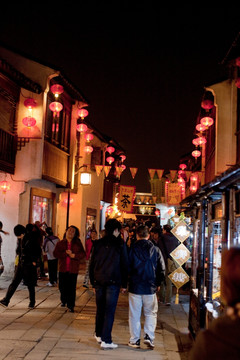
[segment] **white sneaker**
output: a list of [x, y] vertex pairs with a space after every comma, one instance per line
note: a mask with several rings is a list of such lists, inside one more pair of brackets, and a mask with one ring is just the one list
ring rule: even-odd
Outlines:
[[51, 287], [55, 286], [53, 284], [49, 282], [50, 283], [45, 284], [50, 287]]
[[114, 343], [113, 342], [109, 344], [110, 343], [105, 343], [103, 340], [101, 343], [101, 348], [104, 349], [114, 349], [118, 347], [118, 345]]
[[101, 337], [99, 337], [95, 335], [95, 338], [98, 343], [101, 344], [101, 341], [102, 343]]

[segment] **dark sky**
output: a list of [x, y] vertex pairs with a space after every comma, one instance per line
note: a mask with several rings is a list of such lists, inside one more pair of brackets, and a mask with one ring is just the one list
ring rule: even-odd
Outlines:
[[122, 175], [122, 183], [136, 186], [137, 191], [150, 191], [148, 168], [178, 169], [180, 156], [193, 150], [192, 140], [195, 123], [199, 110], [204, 87], [216, 82], [226, 74], [225, 68], [220, 64], [240, 30], [238, 10], [233, 6], [220, 8], [187, 5], [156, 8], [151, 1], [130, 5], [126, 2], [106, 6], [106, 2], [91, 3], [87, 8], [81, 0], [75, 3], [70, 1], [62, 5], [54, 1], [54, 9], [44, 4], [26, 6], [27, 2], [23, 2], [1, 11], [0, 42], [22, 53], [63, 70], [65, 74], [80, 90], [89, 102], [89, 120], [101, 131], [114, 138], [126, 151], [127, 158], [125, 164], [129, 167], [139, 167], [138, 173], [133, 181], [128, 168]]

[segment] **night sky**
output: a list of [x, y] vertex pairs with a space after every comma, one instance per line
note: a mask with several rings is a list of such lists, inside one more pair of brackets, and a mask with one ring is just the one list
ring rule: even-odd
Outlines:
[[[87, 7], [80, 0], [76, 3], [69, 1], [62, 6], [55, 1], [53, 9], [46, 6], [23, 2], [1, 11], [0, 36], [0, 43], [27, 56], [61, 70], [65, 75], [82, 93], [89, 103], [89, 120], [102, 132], [112, 137], [125, 149], [127, 157], [124, 163], [127, 167], [122, 176], [122, 183], [136, 186], [138, 192], [150, 192], [148, 168], [178, 169], [180, 156], [193, 151], [192, 142], [196, 119], [200, 108], [201, 98], [205, 87], [223, 79], [227, 73], [225, 67], [221, 63], [240, 30], [239, 14], [236, 7], [225, 8], [203, 7], [187, 5], [156, 8], [151, 2], [140, 2], [133, 6], [127, 2], [106, 6], [106, 2], [97, 2]], [[133, 181], [128, 167], [139, 167], [138, 173]]]

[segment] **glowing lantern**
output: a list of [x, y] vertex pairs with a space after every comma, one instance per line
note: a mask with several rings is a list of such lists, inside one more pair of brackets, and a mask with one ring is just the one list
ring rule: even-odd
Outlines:
[[28, 116], [30, 117], [27, 117], [23, 118], [22, 123], [29, 128], [33, 127], [34, 125], [35, 127], [36, 122], [35, 118]]
[[203, 117], [201, 120], [201, 124], [205, 126], [207, 127], [205, 128], [207, 128], [213, 124], [214, 122], [213, 118], [209, 117]]
[[197, 174], [195, 174], [193, 173], [190, 177], [190, 191], [192, 192], [196, 192], [198, 188], [198, 178]]
[[183, 163], [184, 164], [180, 164], [179, 166], [181, 170], [185, 170], [187, 167], [187, 165]]
[[197, 126], [196, 124], [196, 130], [200, 132], [202, 132], [206, 130], [206, 126], [202, 124], [198, 124]]
[[184, 170], [179, 170], [178, 173], [180, 177], [183, 177], [181, 176], [185, 174]]
[[199, 150], [195, 150], [192, 152], [192, 156], [196, 159], [201, 156], [201, 152]]
[[196, 146], [200, 145], [200, 146], [206, 143], [206, 138], [201, 136], [202, 137], [200, 137], [193, 139], [192, 143]]
[[126, 168], [126, 167], [123, 163], [122, 165], [119, 166], [123, 169], [122, 170], [123, 172]]
[[155, 215], [158, 216], [160, 216], [160, 210], [158, 209], [155, 210]]
[[124, 161], [126, 158], [126, 156], [122, 154], [123, 155], [120, 155], [121, 160]]
[[202, 101], [201, 106], [203, 109], [208, 110], [212, 109], [214, 105], [213, 101], [209, 99], [206, 99]]
[[239, 66], [240, 66], [240, 58], [239, 56], [236, 60], [236, 65]]
[[110, 153], [108, 154], [112, 154], [115, 150], [115, 148], [111, 146], [110, 146], [106, 148], [106, 151]]
[[81, 172], [80, 175], [80, 184], [83, 185], [91, 185], [91, 173], [89, 172]]
[[0, 187], [4, 195], [5, 195], [8, 190], [10, 190], [10, 183], [9, 185], [8, 181], [5, 180], [0, 182]]
[[55, 114], [53, 115], [59, 117], [59, 114], [62, 109], [63, 109], [63, 105], [59, 102], [52, 102], [52, 104], [51, 102], [49, 106], [50, 110]]
[[85, 146], [84, 149], [84, 153], [85, 151], [88, 155], [89, 154], [93, 151], [93, 147], [91, 146]]
[[50, 89], [53, 94], [54, 94], [56, 98], [61, 94], [62, 94], [64, 90], [62, 85], [58, 84], [53, 84], [55, 85], [52, 85]]
[[31, 110], [37, 106], [37, 105], [36, 101], [32, 98], [27, 98], [24, 102], [24, 106], [30, 110]]
[[82, 119], [84, 119], [87, 115], [88, 117], [88, 111], [85, 109], [79, 109], [77, 113], [78, 116]]
[[86, 133], [84, 137], [87, 142], [91, 142], [89, 141], [93, 140], [94, 136], [90, 133], [87, 133], [87, 135]]
[[86, 125], [82, 123], [80, 124], [78, 124], [76, 128], [77, 130], [78, 131], [82, 133], [87, 131], [88, 129], [87, 125]]
[[112, 156], [108, 157], [107, 156], [106, 161], [110, 164], [112, 164], [115, 159], [113, 158], [115, 157], [110, 157]]

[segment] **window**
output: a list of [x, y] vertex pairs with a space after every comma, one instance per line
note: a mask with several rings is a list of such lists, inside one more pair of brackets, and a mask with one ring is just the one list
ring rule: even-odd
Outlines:
[[35, 223], [36, 221], [40, 221], [41, 223], [45, 221], [49, 227], [54, 227], [55, 211], [55, 194], [51, 192], [35, 188], [31, 188], [30, 209], [30, 217], [29, 222], [31, 223]]

